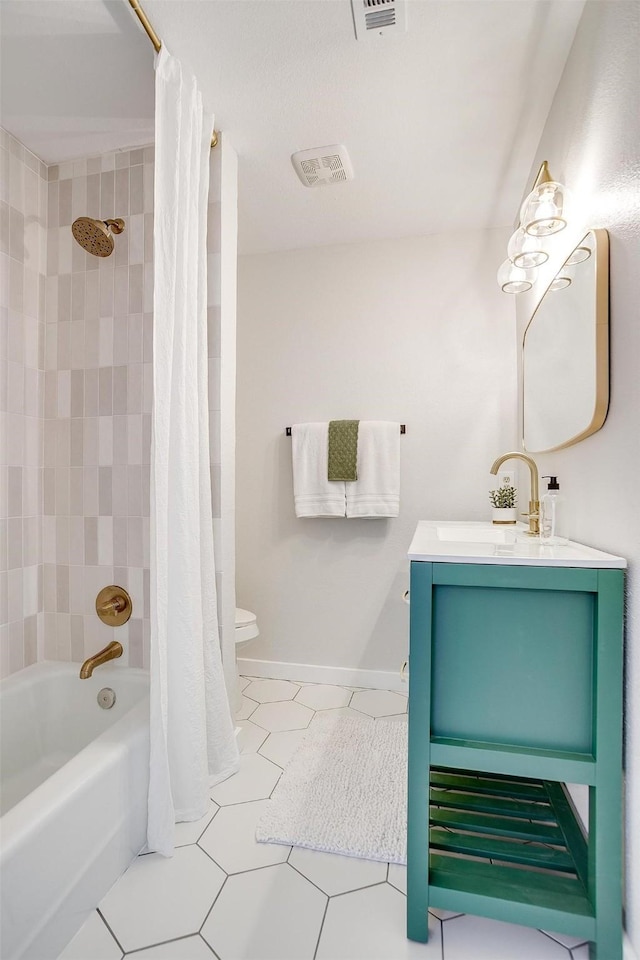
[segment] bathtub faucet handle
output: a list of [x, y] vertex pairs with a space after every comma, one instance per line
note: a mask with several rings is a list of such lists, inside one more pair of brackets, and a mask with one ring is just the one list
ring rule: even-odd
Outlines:
[[122, 587], [115, 585], [110, 585], [102, 589], [98, 594], [96, 600], [96, 613], [103, 622], [110, 626], [119, 626], [128, 621], [132, 612], [132, 601], [127, 591]]

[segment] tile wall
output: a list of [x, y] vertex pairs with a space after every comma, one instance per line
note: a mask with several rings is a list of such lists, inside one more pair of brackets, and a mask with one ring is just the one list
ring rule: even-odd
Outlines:
[[36, 661], [38, 654], [38, 639], [42, 632], [41, 473], [46, 251], [47, 171], [45, 165], [4, 130], [0, 130], [0, 528], [0, 676], [4, 676]]
[[[2, 414], [3, 418], [1, 522], [2, 586], [2, 672], [4, 676], [39, 658], [81, 661], [115, 638], [124, 643], [124, 663], [147, 667], [149, 660], [149, 489], [152, 382], [153, 225], [153, 146], [46, 167], [8, 135], [3, 139], [2, 262], [3, 275], [2, 324]], [[220, 518], [220, 171], [213, 162], [209, 214], [209, 352], [213, 515]], [[101, 259], [84, 252], [71, 236], [71, 222], [81, 214], [100, 219], [121, 217], [127, 222], [111, 256]], [[102, 624], [95, 614], [95, 596], [110, 582], [124, 586], [132, 596], [133, 614], [128, 624], [115, 630]]]
[[[44, 658], [81, 661], [116, 637], [123, 643], [130, 666], [146, 666], [149, 628], [149, 480], [152, 372], [153, 147], [112, 154], [48, 167], [47, 253], [43, 473], [43, 550]], [[123, 217], [126, 231], [115, 237], [115, 251], [104, 259], [86, 253], [72, 238], [71, 223], [81, 214], [100, 219]], [[112, 583], [124, 586], [132, 595], [133, 615], [129, 622], [116, 630], [103, 624], [95, 614], [95, 597], [102, 587]]]

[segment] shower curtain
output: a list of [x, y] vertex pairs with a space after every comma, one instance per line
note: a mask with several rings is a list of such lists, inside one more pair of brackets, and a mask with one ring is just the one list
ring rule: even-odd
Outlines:
[[222, 667], [217, 617], [209, 456], [209, 420], [207, 394], [207, 272], [206, 233], [210, 145], [214, 117], [204, 111], [196, 81], [163, 46], [156, 62], [154, 233], [153, 432], [151, 462], [151, 601], [150, 778], [148, 808], [148, 849], [169, 856], [173, 853], [175, 821], [199, 819], [208, 811], [208, 787], [237, 771], [239, 760]]

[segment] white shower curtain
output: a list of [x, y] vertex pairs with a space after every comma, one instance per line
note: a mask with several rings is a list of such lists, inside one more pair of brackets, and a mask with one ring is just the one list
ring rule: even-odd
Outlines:
[[208, 787], [237, 771], [239, 760], [222, 667], [217, 617], [210, 480], [207, 372], [207, 274], [206, 233], [210, 143], [214, 118], [203, 110], [202, 99], [195, 80], [163, 46], [156, 62], [155, 155], [153, 389], [154, 396], [151, 468], [151, 674], [150, 780], [148, 810], [148, 848], [169, 857], [173, 853], [175, 820], [196, 820], [208, 811]]

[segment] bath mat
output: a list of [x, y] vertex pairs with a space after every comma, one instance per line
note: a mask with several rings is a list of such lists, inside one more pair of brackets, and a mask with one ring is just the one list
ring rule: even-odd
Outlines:
[[257, 826], [256, 839], [261, 842], [275, 842], [360, 858], [406, 864], [407, 748], [407, 724], [402, 722], [341, 717], [317, 717], [284, 772]]

